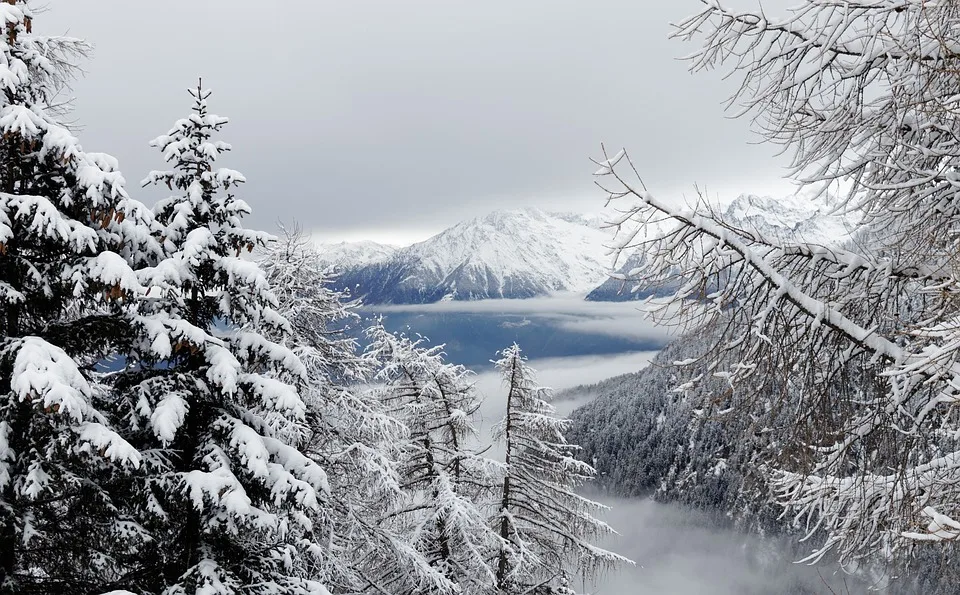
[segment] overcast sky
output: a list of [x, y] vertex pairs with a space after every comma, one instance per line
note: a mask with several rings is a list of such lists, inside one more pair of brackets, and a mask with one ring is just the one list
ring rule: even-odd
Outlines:
[[722, 105], [732, 86], [715, 74], [691, 76], [678, 58], [693, 48], [667, 38], [670, 23], [697, 9], [699, 0], [489, 0], [477, 3], [454, 0], [286, 0], [168, 0], [164, 2], [45, 0], [49, 10], [35, 19], [38, 31], [84, 37], [96, 46], [85, 77], [73, 86], [84, 148], [117, 155], [132, 192], [149, 204], [159, 196], [136, 188], [148, 170], [163, 168], [160, 155], [147, 144], [189, 110], [190, 99], [184, 90], [201, 75], [213, 91], [212, 110], [232, 119], [223, 136], [235, 149], [222, 164], [244, 172], [249, 181], [242, 194], [255, 210], [249, 224], [273, 230], [275, 220], [297, 220], [327, 240], [370, 238], [398, 242], [421, 239], [461, 219], [499, 208], [529, 205], [555, 210], [594, 211], [604, 198], [591, 182], [600, 143], [630, 149], [649, 188], [662, 195], [690, 194], [695, 182], [723, 200], [742, 192], [785, 194], [790, 189], [781, 179], [785, 162], [771, 145], [757, 145], [746, 121], [726, 119]]

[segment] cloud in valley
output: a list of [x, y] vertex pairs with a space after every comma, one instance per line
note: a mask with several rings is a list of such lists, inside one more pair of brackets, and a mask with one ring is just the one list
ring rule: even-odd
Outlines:
[[[596, 582], [583, 585], [582, 592], [598, 595], [698, 595], [768, 595], [802, 587], [804, 593], [829, 593], [858, 594], [867, 592], [861, 582], [827, 563], [814, 567], [793, 563], [796, 557], [785, 540], [761, 540], [721, 528], [701, 513], [676, 506], [657, 503], [647, 499], [627, 499], [590, 495], [611, 507], [604, 519], [619, 532], [602, 545], [636, 561], [637, 565], [603, 575]], [[529, 362], [537, 371], [540, 383], [559, 391], [583, 384], [594, 383], [612, 376], [639, 370], [649, 362], [656, 352], [641, 352], [610, 357], [585, 357], [533, 360]], [[486, 398], [481, 413], [483, 418], [482, 433], [487, 436], [492, 426], [503, 414], [505, 395], [499, 376], [491, 371], [477, 375], [475, 384]], [[565, 415], [593, 396], [586, 395], [556, 402], [559, 413]], [[494, 448], [487, 454], [502, 457], [502, 452]]]
[[[596, 302], [584, 300], [581, 294], [559, 294], [554, 296], [526, 299], [503, 299], [472, 301], [451, 301], [428, 304], [381, 305], [371, 306], [370, 310], [388, 315], [393, 312], [432, 314], [437, 313], [492, 314], [539, 318], [567, 331], [598, 334], [629, 339], [665, 341], [676, 335], [676, 328], [655, 325], [646, 315], [643, 304], [636, 302]], [[522, 319], [511, 324], [523, 324]]]

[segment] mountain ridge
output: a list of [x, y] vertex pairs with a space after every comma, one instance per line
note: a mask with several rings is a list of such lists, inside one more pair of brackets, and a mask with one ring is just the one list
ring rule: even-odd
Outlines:
[[[556, 213], [530, 207], [496, 211], [458, 223], [421, 242], [399, 247], [368, 241], [321, 245], [321, 259], [337, 273], [334, 285], [369, 304], [415, 304], [452, 300], [513, 299], [537, 297], [559, 292], [577, 292], [594, 301], [619, 301], [644, 298], [671, 288], [657, 288], [633, 291], [633, 284], [609, 278], [612, 257], [608, 247], [613, 234], [600, 217], [568, 212]], [[837, 244], [848, 234], [846, 218], [830, 213], [830, 203], [797, 196], [776, 198], [742, 194], [719, 213], [722, 220], [732, 226], [773, 239]], [[627, 254], [616, 270], [635, 269], [642, 256]]]
[[[551, 213], [534, 208], [495, 211], [454, 225], [424, 241], [376, 255], [378, 245], [357, 252], [370, 257], [366, 262], [351, 264], [329, 258], [323, 259], [337, 270], [336, 288], [348, 290], [368, 304], [428, 303], [444, 300], [471, 300], [497, 298], [527, 298], [568, 291], [585, 293], [606, 279], [610, 259], [606, 246], [610, 234], [601, 228], [601, 219], [573, 213]], [[347, 251], [345, 247], [328, 253], [340, 255]]]

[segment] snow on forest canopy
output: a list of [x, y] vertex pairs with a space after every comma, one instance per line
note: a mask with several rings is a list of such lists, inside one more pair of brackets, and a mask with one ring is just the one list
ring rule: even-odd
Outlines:
[[[190, 110], [150, 143], [167, 169], [150, 171], [141, 184], [170, 191], [151, 208], [131, 199], [114, 158], [85, 152], [63, 121], [64, 109], [56, 100], [89, 47], [79, 40], [37, 35], [27, 1], [0, 4], [6, 30], [0, 41], [2, 189], [0, 199], [0, 593], [275, 594], [353, 594], [570, 593], [569, 581], [626, 561], [588, 541], [610, 530], [590, 515], [597, 505], [578, 497], [524, 516], [528, 524], [506, 536], [492, 528], [507, 514], [520, 514], [502, 495], [513, 468], [469, 450], [479, 400], [466, 369], [445, 362], [441, 351], [371, 326], [372, 345], [364, 352], [342, 329], [357, 320], [356, 303], [332, 289], [322, 257], [294, 228], [280, 238], [243, 226], [257, 197], [240, 198], [247, 178], [223, 164], [233, 147], [222, 139], [230, 120], [212, 111], [212, 92], [201, 84], [189, 90]], [[566, 495], [593, 475], [587, 464], [557, 466], [550, 450], [551, 488]], [[534, 504], [541, 494], [530, 492], [522, 505]], [[535, 462], [522, 473], [538, 473]]]

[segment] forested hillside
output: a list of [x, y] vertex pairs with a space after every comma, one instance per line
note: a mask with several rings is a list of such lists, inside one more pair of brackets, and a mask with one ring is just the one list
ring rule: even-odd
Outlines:
[[752, 428], [752, 419], [707, 404], [705, 397], [712, 390], [723, 391], [724, 383], [719, 378], [695, 392], [682, 390], [683, 378], [675, 363], [701, 356], [708, 336], [702, 331], [684, 336], [666, 346], [646, 368], [636, 373], [613, 378], [595, 385], [570, 389], [571, 394], [587, 393], [596, 398], [572, 413], [571, 438], [583, 446], [583, 457], [594, 464], [600, 477], [599, 482], [617, 496], [650, 496], [715, 512], [747, 530], [787, 530], [776, 519], [781, 511], [771, 505], [771, 495], [757, 468], [755, 448], [736, 438], [749, 431], [765, 433], [767, 442], [776, 443], [789, 430], [785, 427]]
[[[681, 391], [683, 372], [675, 363], [702, 355], [705, 335], [697, 333], [684, 336], [667, 345], [645, 369], [590, 385], [574, 387], [558, 394], [558, 399], [590, 397], [590, 402], [571, 413], [570, 441], [582, 445], [581, 457], [596, 467], [598, 487], [611, 496], [649, 498], [705, 512], [720, 526], [726, 526], [739, 533], [769, 538], [769, 547], [760, 542], [742, 546], [755, 550], [752, 555], [759, 569], [808, 557], [825, 535], [815, 531], [807, 542], [798, 541], [809, 534], [809, 526], [784, 515], [761, 467], [769, 457], [757, 452], [753, 443], [743, 440], [744, 434], [761, 433], [769, 446], [788, 443], [793, 429], [788, 422], [776, 427], [756, 427], [756, 418], [740, 416], [737, 410], [709, 406], [711, 390], [723, 390], [725, 382], [719, 379], [695, 391]], [[890, 560], [879, 557], [846, 567], [851, 585], [874, 585], [880, 592], [912, 594], [954, 594], [960, 575], [951, 561], [956, 551], [954, 546], [919, 544], [909, 555]], [[825, 573], [838, 569], [836, 558], [829, 555], [821, 563]], [[799, 584], [797, 594], [810, 592]], [[776, 403], [777, 395], [769, 395], [768, 402]]]
[[575, 580], [630, 561], [593, 545], [611, 529], [593, 516], [601, 507], [575, 493], [594, 473], [561, 434], [565, 427], [516, 344], [503, 350], [504, 391], [510, 395], [497, 436], [511, 456], [500, 462], [475, 451], [479, 399], [466, 369], [446, 362], [441, 350], [370, 325], [366, 351], [341, 332], [345, 321], [356, 321], [355, 302], [328, 287], [327, 266], [303, 235], [293, 230], [279, 239], [243, 224], [261, 197], [240, 198], [247, 178], [222, 164], [233, 148], [221, 138], [230, 121], [211, 110], [212, 92], [199, 83], [185, 94], [186, 114], [151, 142], [166, 169], [148, 172], [142, 183], [170, 193], [151, 208], [132, 198], [114, 157], [83, 151], [61, 97], [90, 47], [80, 39], [40, 36], [29, 1], [0, 2], [5, 33], [0, 39], [0, 547], [0, 593], [7, 595], [328, 595], [571, 594]]

